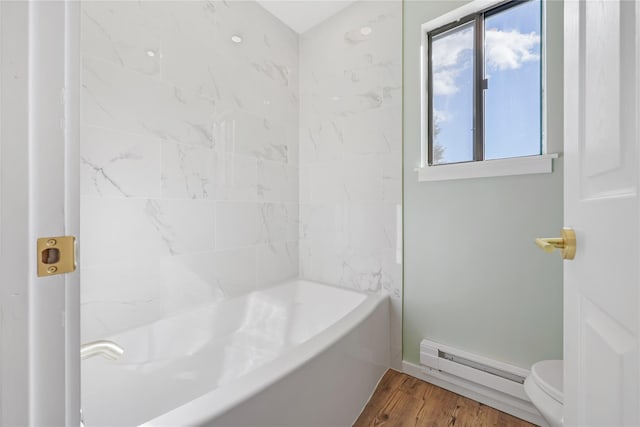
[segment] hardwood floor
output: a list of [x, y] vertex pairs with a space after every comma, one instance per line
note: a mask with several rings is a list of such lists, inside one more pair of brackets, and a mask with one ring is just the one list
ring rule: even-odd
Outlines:
[[532, 426], [534, 425], [487, 406], [399, 372], [388, 370], [379, 384], [376, 390], [360, 416], [353, 427], [390, 427], [465, 426], [473, 427], [486, 426], [510, 426], [519, 427]]

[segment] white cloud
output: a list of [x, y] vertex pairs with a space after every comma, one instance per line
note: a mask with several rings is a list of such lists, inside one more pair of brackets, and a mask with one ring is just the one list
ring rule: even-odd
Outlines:
[[440, 39], [436, 39], [432, 44], [432, 59], [434, 64], [441, 68], [456, 66], [461, 59], [462, 55], [465, 51], [471, 51], [473, 44], [473, 34], [470, 27], [461, 31], [449, 34]]
[[435, 123], [442, 123], [451, 120], [452, 118], [451, 114], [448, 112], [443, 110], [439, 110], [434, 108], [433, 115], [433, 119]]
[[496, 29], [488, 29], [485, 34], [485, 52], [486, 62], [489, 68], [500, 70], [517, 69], [521, 67], [523, 63], [533, 61], [539, 61], [540, 55], [532, 51], [540, 44], [540, 36], [535, 33], [524, 34], [517, 31], [518, 30], [504, 31]]
[[434, 72], [433, 77], [433, 91], [435, 96], [442, 95], [451, 95], [459, 91], [455, 81], [458, 75], [462, 70], [449, 68], [450, 69], [445, 69]]
[[[471, 65], [471, 54], [473, 43], [473, 34], [470, 28], [447, 35], [432, 42], [433, 86], [434, 95], [451, 95], [458, 92], [459, 87], [456, 81], [459, 75]], [[485, 53], [487, 68], [487, 72], [493, 70], [511, 70], [520, 68], [525, 62], [539, 61], [540, 57], [534, 50], [540, 44], [540, 36], [535, 33], [523, 34], [516, 30], [504, 31], [497, 29], [490, 29], [485, 32]]]
[[434, 95], [451, 95], [459, 91], [456, 81], [459, 74], [470, 65], [470, 56], [472, 51], [473, 41], [473, 34], [470, 28], [464, 30], [452, 33], [442, 38], [435, 40], [432, 44], [433, 80], [432, 82]]

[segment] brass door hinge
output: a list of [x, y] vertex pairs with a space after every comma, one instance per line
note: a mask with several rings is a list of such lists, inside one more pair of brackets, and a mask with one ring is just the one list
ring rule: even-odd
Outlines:
[[76, 267], [76, 263], [75, 250], [76, 240], [74, 236], [60, 236], [56, 237], [39, 238], [37, 241], [37, 275], [40, 277], [67, 273], [75, 271]]

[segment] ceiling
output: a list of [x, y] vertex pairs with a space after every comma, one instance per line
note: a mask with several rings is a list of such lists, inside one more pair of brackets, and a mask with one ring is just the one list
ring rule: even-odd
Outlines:
[[291, 28], [298, 33], [303, 33], [353, 3], [356, 0], [257, 0], [259, 4]]

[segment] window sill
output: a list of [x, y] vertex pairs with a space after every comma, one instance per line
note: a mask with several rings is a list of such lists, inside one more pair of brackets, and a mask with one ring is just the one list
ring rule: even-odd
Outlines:
[[541, 155], [471, 162], [422, 167], [418, 169], [418, 179], [420, 182], [427, 181], [439, 181], [493, 177], [532, 174], [551, 173], [553, 159], [558, 157], [558, 154], [546, 154]]

